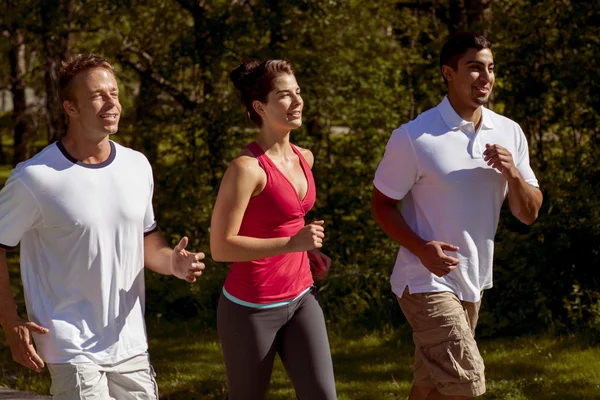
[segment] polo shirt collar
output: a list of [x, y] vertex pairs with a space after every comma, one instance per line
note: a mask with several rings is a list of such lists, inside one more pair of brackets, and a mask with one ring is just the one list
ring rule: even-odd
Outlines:
[[[437, 107], [444, 121], [451, 130], [458, 130], [463, 126], [469, 124], [469, 122], [462, 119], [456, 112], [450, 103], [448, 98], [449, 97], [445, 96], [441, 103]], [[481, 129], [493, 129], [494, 127], [490, 110], [482, 106], [482, 114]]]

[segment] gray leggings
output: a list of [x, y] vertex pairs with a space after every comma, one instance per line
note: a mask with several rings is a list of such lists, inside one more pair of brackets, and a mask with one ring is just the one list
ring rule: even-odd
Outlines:
[[298, 400], [337, 400], [332, 361], [323, 313], [316, 297], [316, 288], [312, 287], [308, 293], [287, 305], [269, 309], [255, 309], [236, 304], [221, 294], [217, 310], [218, 330], [226, 367], [229, 390], [229, 400], [261, 400], [265, 398], [271, 375], [275, 356], [278, 353], [293, 384]]

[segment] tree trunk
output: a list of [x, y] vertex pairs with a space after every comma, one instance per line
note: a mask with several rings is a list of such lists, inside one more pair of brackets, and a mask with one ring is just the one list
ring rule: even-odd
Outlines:
[[475, 31], [482, 34], [487, 37], [490, 33], [492, 12], [492, 0], [449, 0], [449, 17], [447, 21], [449, 33], [451, 35], [460, 31]]
[[60, 139], [66, 131], [66, 121], [59, 93], [59, 74], [61, 62], [66, 59], [69, 49], [69, 22], [72, 15], [72, 0], [49, 0], [44, 2], [41, 8], [41, 17], [44, 35], [43, 36], [43, 47], [46, 59], [45, 64], [46, 104], [48, 135], [49, 144]]
[[13, 158], [12, 162], [13, 166], [22, 161], [26, 160], [29, 156], [27, 142], [28, 136], [28, 126], [26, 118], [27, 108], [25, 96], [25, 76], [26, 72], [24, 35], [21, 29], [14, 29], [10, 34], [10, 46], [9, 56], [11, 68], [11, 88], [13, 103], [13, 109], [12, 116], [14, 137]]
[[148, 74], [140, 74], [140, 89], [138, 97], [136, 100], [136, 131], [134, 135], [136, 139], [136, 144], [139, 148], [146, 156], [152, 165], [157, 165], [158, 157], [158, 143], [148, 123], [152, 124], [154, 112], [153, 105], [155, 104], [160, 92], [156, 88], [152, 79]]

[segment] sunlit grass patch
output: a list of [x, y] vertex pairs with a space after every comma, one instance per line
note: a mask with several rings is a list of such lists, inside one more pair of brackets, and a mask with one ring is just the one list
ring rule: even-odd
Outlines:
[[[481, 400], [600, 400], [600, 347], [587, 346], [578, 336], [562, 337], [542, 337], [510, 338], [481, 341], [480, 348], [486, 364], [487, 392]], [[217, 332], [204, 328], [201, 320], [172, 323], [161, 318], [149, 320], [148, 329], [152, 362], [156, 371], [162, 400], [214, 400], [227, 398], [227, 381]], [[330, 335], [338, 395], [339, 400], [405, 400], [411, 387], [414, 349], [410, 335], [405, 331], [338, 333], [333, 326]], [[10, 354], [6, 346], [0, 346], [0, 386], [47, 393], [50, 381], [47, 372], [39, 375], [19, 367], [10, 360]], [[295, 400], [294, 390], [281, 361], [277, 357], [271, 381], [268, 400]]]

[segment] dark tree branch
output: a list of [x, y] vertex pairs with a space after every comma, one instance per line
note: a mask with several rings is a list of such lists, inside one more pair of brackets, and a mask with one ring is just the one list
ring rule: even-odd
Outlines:
[[117, 59], [122, 63], [137, 71], [140, 75], [147, 79], [151, 79], [154, 83], [176, 100], [185, 110], [194, 110], [200, 105], [191, 99], [184, 93], [175, 87], [175, 85], [165, 78], [153, 68], [153, 58], [146, 52], [138, 49], [126, 44], [125, 49], [143, 59], [145, 63], [138, 62], [131, 59], [128, 54], [122, 53], [117, 54]]

